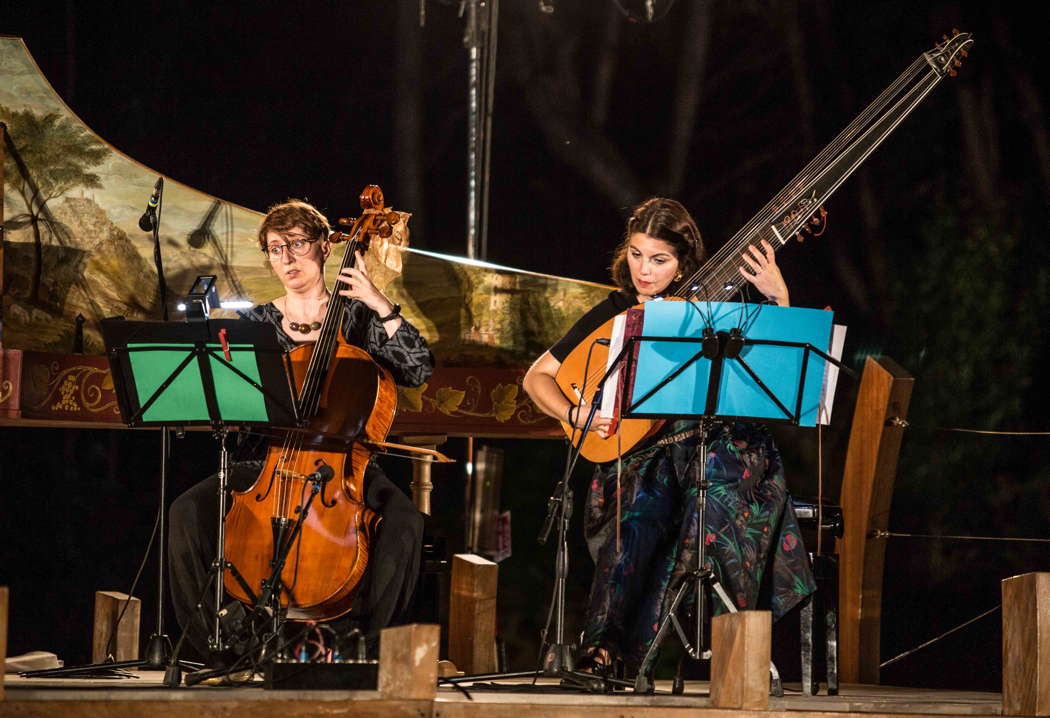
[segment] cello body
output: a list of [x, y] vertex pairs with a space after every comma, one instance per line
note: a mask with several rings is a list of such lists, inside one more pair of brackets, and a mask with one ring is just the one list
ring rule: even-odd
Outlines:
[[[369, 546], [380, 517], [364, 505], [364, 473], [372, 453], [359, 439], [386, 439], [396, 407], [396, 387], [389, 373], [361, 349], [339, 342], [326, 376], [322, 404], [307, 433], [291, 432], [271, 442], [262, 470], [254, 485], [244, 492], [234, 492], [232, 506], [226, 518], [225, 553], [255, 593], [271, 574], [276, 542], [287, 535], [310, 491], [309, 483], [300, 478], [327, 464], [333, 469], [334, 477], [313, 501], [296, 546], [289, 552], [281, 577], [280, 603], [292, 620], [327, 620], [347, 613], [368, 562]], [[302, 385], [315, 345], [303, 345], [290, 352], [291, 364], [298, 388]], [[241, 602], [250, 603], [250, 598], [229, 571], [225, 574], [226, 591]]]

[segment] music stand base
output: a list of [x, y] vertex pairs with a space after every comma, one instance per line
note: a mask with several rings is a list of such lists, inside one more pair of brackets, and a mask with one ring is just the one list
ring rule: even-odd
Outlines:
[[166, 634], [154, 633], [150, 638], [147, 644], [144, 657], [145, 663], [144, 668], [162, 670], [166, 669], [171, 656], [172, 646], [169, 638]]

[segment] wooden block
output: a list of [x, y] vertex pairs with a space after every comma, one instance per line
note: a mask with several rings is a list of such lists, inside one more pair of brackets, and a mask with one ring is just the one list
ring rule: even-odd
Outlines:
[[440, 627], [436, 624], [410, 624], [382, 630], [380, 638], [380, 653], [378, 686], [381, 697], [404, 699], [433, 699], [436, 695], [438, 656], [438, 648], [440, 640]]
[[1002, 580], [1002, 654], [1003, 658], [1002, 715], [1050, 716], [1050, 572], [1022, 574]]
[[4, 701], [4, 680], [6, 667], [5, 662], [7, 651], [8, 609], [9, 605], [8, 598], [8, 587], [4, 586], [0, 586], [0, 701]]
[[[112, 591], [96, 591], [95, 598], [94, 623], [92, 645], [92, 663], [99, 663], [107, 659], [107, 646], [112, 628], [120, 615], [128, 596], [123, 593]], [[112, 647], [114, 657], [117, 661], [134, 660], [139, 659], [139, 639], [141, 603], [138, 598], [132, 597], [120, 622]]]
[[496, 614], [498, 575], [498, 565], [474, 554], [458, 554], [453, 556], [452, 569], [452, 585], [450, 598], [448, 643], [449, 659], [468, 674], [493, 673], [497, 667], [495, 640], [496, 636]]
[[712, 707], [723, 708], [765, 710], [768, 706], [770, 682], [771, 648], [771, 611], [743, 611], [716, 616], [712, 619], [711, 670], [710, 696]]

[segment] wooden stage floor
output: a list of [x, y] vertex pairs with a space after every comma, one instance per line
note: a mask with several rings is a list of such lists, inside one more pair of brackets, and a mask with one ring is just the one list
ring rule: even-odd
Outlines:
[[759, 715], [774, 718], [805, 718], [810, 714], [824, 718], [854, 714], [869, 716], [1000, 716], [1000, 694], [862, 685], [844, 685], [839, 696], [802, 696], [798, 685], [786, 684], [784, 698], [771, 698], [767, 711], [730, 710], [710, 708], [707, 682], [687, 682], [685, 695], [671, 695], [669, 682], [658, 682], [656, 694], [643, 696], [630, 693], [592, 694], [561, 690], [548, 682], [537, 691], [522, 685], [521, 690], [483, 688], [469, 689], [469, 697], [452, 688], [439, 688], [436, 700], [388, 700], [371, 691], [313, 691], [265, 690], [260, 683], [230, 687], [163, 688], [160, 672], [140, 672], [134, 678], [91, 680], [24, 679], [10, 674], [6, 681], [6, 700], [0, 703], [0, 716], [82, 718], [168, 718], [189, 718], [195, 716], [273, 718], [402, 716], [406, 718], [567, 718], [574, 715], [601, 718], [656, 718], [702, 714], [703, 718], [742, 718]]

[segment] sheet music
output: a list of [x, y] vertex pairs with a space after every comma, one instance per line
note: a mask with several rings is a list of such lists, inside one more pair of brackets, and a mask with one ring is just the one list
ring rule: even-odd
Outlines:
[[[821, 404], [817, 419], [818, 423], [825, 425], [830, 425], [832, 409], [839, 372], [839, 366], [826, 362], [824, 379], [821, 397]], [[832, 335], [828, 354], [837, 360], [841, 360], [846, 332], [846, 326], [834, 324], [832, 328]]]
[[[617, 389], [619, 376], [621, 371], [618, 367], [609, 377], [606, 382], [599, 415], [604, 418], [611, 418], [616, 415]], [[606, 372], [622, 350], [624, 340], [624, 331], [626, 319], [626, 314], [621, 314], [615, 317], [610, 339], [610, 345], [605, 368]]]

